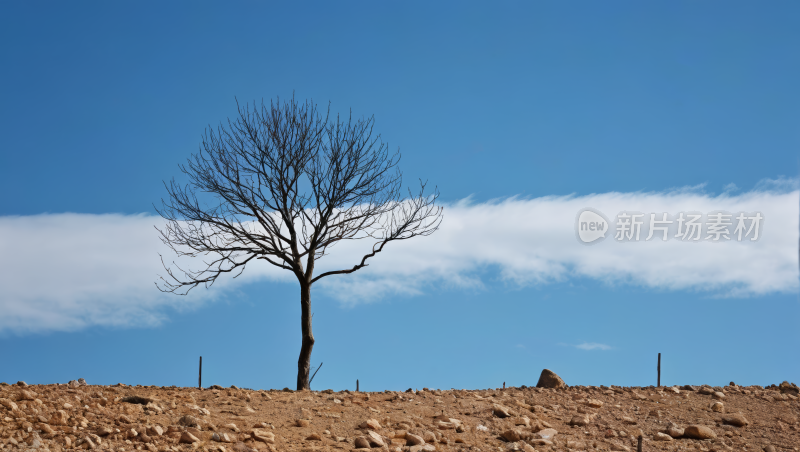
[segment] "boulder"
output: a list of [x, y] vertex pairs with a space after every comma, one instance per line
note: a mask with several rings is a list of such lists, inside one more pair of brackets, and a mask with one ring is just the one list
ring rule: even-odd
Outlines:
[[544, 369], [541, 373], [539, 380], [536, 386], [538, 388], [548, 388], [553, 389], [562, 388], [566, 386], [563, 380], [554, 372], [548, 369]]
[[370, 446], [369, 442], [365, 437], [361, 436], [362, 437], [357, 437], [354, 442], [354, 444], [355, 448], [359, 449], [364, 448], [369, 448]]
[[305, 419], [297, 419], [296, 422], [296, 426], [299, 427], [307, 427], [310, 425], [310, 421]]
[[707, 439], [711, 439], [716, 438], [717, 435], [715, 433], [712, 429], [706, 426], [698, 425], [692, 425], [684, 428], [684, 437], [702, 440]]
[[721, 402], [714, 402], [710, 407], [712, 411], [721, 413], [724, 412], [724, 404]]

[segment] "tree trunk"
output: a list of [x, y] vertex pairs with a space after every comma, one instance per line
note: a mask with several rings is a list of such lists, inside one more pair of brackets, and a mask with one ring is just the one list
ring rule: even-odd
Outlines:
[[309, 380], [311, 354], [315, 340], [312, 331], [312, 319], [310, 293], [311, 285], [301, 283], [301, 316], [302, 344], [298, 362], [297, 390], [310, 389]]

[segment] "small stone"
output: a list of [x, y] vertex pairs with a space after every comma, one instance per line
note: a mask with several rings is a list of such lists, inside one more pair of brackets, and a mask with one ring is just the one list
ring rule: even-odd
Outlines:
[[87, 384], [84, 378], [80, 378], [79, 377], [78, 382], [81, 386], [83, 386], [87, 385]]
[[601, 408], [603, 405], [605, 403], [599, 400], [592, 399], [588, 399], [586, 404], [591, 407], [594, 408]]
[[586, 416], [576, 415], [578, 416], [573, 416], [568, 425], [584, 426], [588, 425], [590, 421], [588, 417]]
[[307, 437], [306, 440], [313, 441], [321, 441], [322, 439], [320, 435], [316, 433], [313, 433]]
[[373, 431], [368, 431], [366, 437], [371, 447], [384, 447], [385, 443], [380, 435]]
[[152, 426], [148, 428], [147, 427], [147, 431], [148, 435], [153, 436], [162, 436], [164, 432], [163, 428], [161, 426], [155, 425], [157, 426]]
[[778, 450], [772, 445], [768, 445], [763, 448], [764, 452], [778, 452]]
[[234, 424], [232, 423], [227, 424], [223, 425], [223, 428], [226, 428], [238, 433], [240, 431], [238, 427]]
[[680, 438], [684, 436], [684, 429], [678, 427], [674, 425], [670, 425], [664, 432], [673, 438]]
[[424, 439], [420, 436], [409, 433], [406, 433], [405, 437], [407, 446], [411, 446], [420, 445], [425, 443]]
[[199, 439], [190, 433], [188, 432], [183, 432], [179, 440], [179, 443], [191, 444], [192, 443], [199, 442]]
[[633, 425], [637, 424], [637, 421], [631, 417], [623, 416], [621, 420], [627, 424]]
[[113, 433], [114, 432], [112, 428], [108, 427], [101, 427], [96, 430], [96, 434], [101, 437], [104, 437]]
[[199, 423], [196, 417], [189, 415], [184, 415], [178, 420], [178, 424], [187, 427], [197, 427]]
[[669, 435], [664, 433], [658, 432], [653, 436], [653, 441], [661, 441], [668, 442], [673, 441], [673, 438]]
[[30, 400], [32, 401], [36, 399], [36, 394], [29, 390], [28, 390], [22, 389], [24, 390], [21, 390], [18, 396], [18, 400]]
[[724, 404], [721, 402], [714, 402], [710, 407], [712, 411], [721, 413], [724, 412]]
[[361, 436], [356, 438], [354, 444], [355, 448], [369, 448], [370, 446], [369, 442], [365, 437]]
[[508, 408], [504, 406], [498, 404], [494, 404], [493, 407], [493, 414], [498, 417], [503, 418], [511, 417], [514, 413]]
[[522, 432], [519, 430], [515, 429], [511, 429], [502, 433], [502, 435], [501, 435], [506, 441], [511, 442], [517, 442], [521, 440], [522, 438]]
[[552, 440], [558, 432], [554, 429], [550, 428], [545, 428], [534, 434], [534, 438], [546, 440]]
[[380, 424], [377, 420], [373, 419], [369, 419], [366, 421], [362, 422], [359, 426], [359, 428], [366, 429], [376, 430], [380, 430], [382, 428]]
[[738, 427], [744, 427], [750, 424], [749, 420], [739, 413], [738, 413], [725, 416], [722, 419], [723, 423], [731, 425]]
[[549, 388], [553, 389], [562, 388], [566, 386], [565, 382], [554, 372], [548, 369], [544, 369], [541, 374], [536, 386], [538, 388]]
[[72, 389], [79, 387], [80, 385], [76, 380], [72, 380], [67, 383], [68, 388], [74, 388]]
[[699, 425], [693, 425], [685, 428], [684, 431], [684, 437], [703, 440], [704, 439], [711, 439], [716, 438], [715, 432], [710, 428], [705, 426]]
[[253, 440], [260, 441], [269, 444], [274, 444], [275, 440], [275, 436], [273, 432], [262, 429], [252, 429]]
[[28, 385], [23, 381], [19, 381], [15, 384], [18, 386], [23, 387], [27, 387]]
[[306, 427], [310, 426], [310, 421], [305, 419], [297, 419], [296, 422], [296, 426], [301, 427]]
[[713, 393], [713, 398], [721, 400], [726, 398], [724, 397], [726, 397], [724, 393], [718, 391]]
[[69, 417], [66, 412], [62, 410], [57, 410], [52, 416], [48, 423], [51, 425], [56, 425], [63, 426], [67, 424]]

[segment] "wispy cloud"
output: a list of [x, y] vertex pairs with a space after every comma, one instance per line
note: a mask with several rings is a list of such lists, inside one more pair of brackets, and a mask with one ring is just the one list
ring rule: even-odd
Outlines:
[[[581, 277], [618, 285], [625, 284], [669, 290], [694, 290], [717, 296], [756, 296], [769, 293], [798, 291], [798, 181], [784, 178], [760, 183], [754, 191], [712, 196], [695, 187], [648, 193], [612, 193], [527, 199], [511, 198], [482, 203], [466, 200], [446, 206], [443, 227], [430, 237], [389, 244], [366, 268], [352, 275], [322, 279], [318, 289], [348, 305], [374, 301], [389, 295], [418, 295], [434, 284], [447, 287], [481, 289], [489, 269], [498, 270], [501, 280], [520, 286], [546, 284]], [[196, 289], [186, 297], [162, 294], [154, 286], [157, 276], [164, 273], [157, 253], [171, 256], [159, 241], [153, 226], [161, 224], [161, 218], [145, 215], [49, 214], [0, 218], [0, 331], [70, 331], [95, 325], [116, 326], [158, 325], [174, 310], [190, 309], [219, 297], [238, 284], [259, 280], [294, 283], [290, 274], [265, 264], [251, 265], [239, 279], [220, 279], [213, 290]], [[757, 242], [687, 243], [674, 240], [619, 244], [611, 238], [592, 246], [584, 246], [575, 239], [574, 222], [578, 211], [588, 206], [612, 216], [621, 211], [660, 212], [702, 211], [761, 212], [764, 217], [761, 239]], [[350, 268], [371, 245], [365, 241], [339, 244], [316, 269]]]
[[609, 350], [613, 348], [608, 345], [599, 343], [591, 343], [586, 342], [573, 346], [576, 348], [589, 351], [594, 350]]

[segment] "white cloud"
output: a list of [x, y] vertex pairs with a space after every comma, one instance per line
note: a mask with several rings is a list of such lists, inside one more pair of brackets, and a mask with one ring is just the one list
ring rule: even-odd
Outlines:
[[[497, 270], [503, 282], [522, 286], [564, 281], [574, 277], [590, 278], [617, 285], [626, 284], [662, 289], [701, 291], [713, 296], [749, 296], [798, 290], [798, 221], [800, 196], [795, 179], [779, 179], [760, 183], [756, 190], [716, 196], [705, 194], [702, 186], [650, 193], [613, 193], [528, 199], [512, 198], [477, 204], [468, 200], [446, 206], [442, 228], [431, 236], [388, 245], [365, 269], [350, 275], [324, 278], [318, 288], [348, 305], [374, 301], [391, 294], [414, 295], [422, 293], [431, 285], [476, 289], [483, 287], [487, 269]], [[158, 293], [153, 282], [164, 272], [158, 257], [159, 251], [171, 260], [153, 228], [162, 219], [145, 215], [48, 214], [19, 217], [0, 217], [0, 331], [22, 332], [79, 329], [94, 325], [117, 326], [156, 325], [173, 309], [188, 309], [220, 296], [239, 283], [256, 280], [293, 281], [292, 274], [255, 261], [239, 279], [223, 278], [209, 291], [198, 287], [186, 297]], [[690, 243], [654, 240], [645, 243], [646, 229], [639, 243], [616, 243], [611, 236], [593, 246], [581, 245], [575, 237], [574, 224], [578, 210], [589, 206], [612, 218], [620, 211], [651, 213], [691, 211], [761, 212], [764, 218], [759, 242]], [[318, 263], [318, 274], [327, 269], [352, 267], [371, 244], [364, 240], [334, 246], [332, 254]]]
[[597, 343], [591, 343], [585, 342], [574, 346], [577, 348], [588, 351], [595, 350], [601, 350], [605, 351], [611, 349], [611, 347], [605, 344]]

